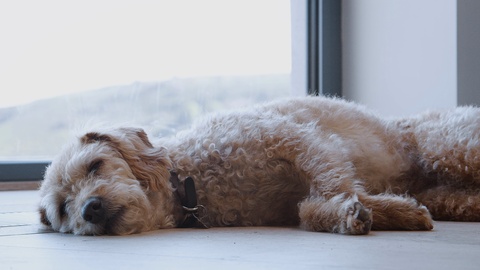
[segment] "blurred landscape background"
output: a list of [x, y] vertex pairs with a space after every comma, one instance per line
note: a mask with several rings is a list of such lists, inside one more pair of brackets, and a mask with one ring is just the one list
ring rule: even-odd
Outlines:
[[115, 125], [119, 124], [145, 127], [150, 132], [149, 136], [171, 136], [180, 130], [189, 126], [195, 118], [209, 112], [237, 108], [290, 95], [290, 74], [277, 74], [273, 75], [237, 76], [202, 77], [194, 78], [181, 78], [155, 82], [137, 82], [127, 85], [114, 86], [80, 93], [72, 94], [36, 101], [28, 104], [6, 108], [0, 108], [0, 160], [10, 160], [23, 159], [34, 160], [39, 159], [48, 160], [58, 153], [65, 142], [73, 135], [75, 130], [85, 126], [102, 124]]

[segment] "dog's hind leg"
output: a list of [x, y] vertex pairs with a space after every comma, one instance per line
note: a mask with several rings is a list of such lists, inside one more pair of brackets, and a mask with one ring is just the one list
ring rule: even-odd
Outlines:
[[359, 195], [360, 199], [365, 206], [372, 209], [373, 215], [373, 221], [372, 230], [431, 230], [433, 227], [433, 221], [427, 207], [420, 204], [413, 198], [404, 196], [389, 194], [380, 194], [378, 195]]
[[430, 211], [435, 220], [456, 221], [471, 221], [480, 222], [480, 189], [471, 189], [473, 190], [460, 189], [450, 186], [440, 186], [438, 187], [432, 188], [415, 195], [417, 199], [425, 205]]

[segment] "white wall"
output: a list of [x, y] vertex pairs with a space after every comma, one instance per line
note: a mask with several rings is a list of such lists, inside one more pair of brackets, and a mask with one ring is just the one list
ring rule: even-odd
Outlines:
[[351, 99], [364, 104], [385, 116], [403, 116], [419, 112], [431, 108], [449, 108], [457, 105], [457, 39], [456, 23], [457, 1], [451, 0], [343, 0], [342, 14], [343, 40], [343, 93], [347, 99]]

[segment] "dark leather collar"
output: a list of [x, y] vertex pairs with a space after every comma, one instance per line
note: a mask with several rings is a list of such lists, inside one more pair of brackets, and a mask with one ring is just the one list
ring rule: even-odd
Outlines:
[[[194, 180], [190, 177], [188, 177], [182, 182], [178, 179], [178, 174], [172, 171], [170, 173], [170, 181], [175, 190], [176, 195], [181, 203], [184, 214], [183, 220], [176, 227], [183, 228], [209, 228], [199, 219], [199, 208], [205, 209], [202, 205], [198, 205], [196, 192]], [[179, 187], [183, 184], [184, 188], [183, 190]]]

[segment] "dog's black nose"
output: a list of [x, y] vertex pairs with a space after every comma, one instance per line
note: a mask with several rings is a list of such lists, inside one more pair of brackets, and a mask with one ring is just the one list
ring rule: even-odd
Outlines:
[[104, 221], [106, 217], [104, 204], [101, 198], [97, 197], [92, 197], [87, 200], [83, 206], [82, 211], [82, 216], [84, 220], [93, 224], [97, 224], [102, 222]]

